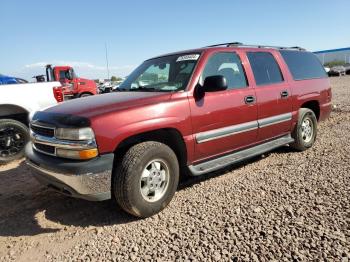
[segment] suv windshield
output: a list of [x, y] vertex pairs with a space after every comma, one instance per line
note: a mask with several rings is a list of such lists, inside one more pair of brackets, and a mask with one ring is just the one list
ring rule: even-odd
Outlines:
[[119, 91], [162, 91], [167, 92], [183, 90], [187, 87], [188, 82], [191, 76], [200, 55], [199, 53], [193, 53], [189, 54], [181, 54], [173, 55], [147, 60], [134, 70], [124, 82], [118, 88]]

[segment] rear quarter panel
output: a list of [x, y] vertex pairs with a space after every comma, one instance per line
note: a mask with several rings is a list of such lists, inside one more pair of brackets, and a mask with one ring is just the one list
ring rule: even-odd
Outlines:
[[324, 78], [322, 79], [314, 79], [295, 81], [291, 82], [291, 89], [293, 93], [294, 100], [293, 107], [293, 111], [298, 111], [302, 106], [304, 104], [309, 101], [318, 101], [320, 108], [320, 112], [319, 121], [322, 121], [329, 117], [331, 110], [331, 97], [332, 99], [331, 91], [330, 82], [328, 78]]

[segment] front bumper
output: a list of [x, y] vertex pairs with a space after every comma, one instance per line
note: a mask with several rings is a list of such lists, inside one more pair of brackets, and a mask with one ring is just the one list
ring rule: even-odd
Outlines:
[[34, 150], [31, 143], [28, 143], [26, 150], [26, 163], [35, 170], [34, 177], [41, 183], [62, 193], [73, 197], [80, 198], [92, 201], [101, 201], [111, 198], [111, 183], [114, 154], [105, 154], [87, 161], [81, 161], [64, 159], [39, 153]]

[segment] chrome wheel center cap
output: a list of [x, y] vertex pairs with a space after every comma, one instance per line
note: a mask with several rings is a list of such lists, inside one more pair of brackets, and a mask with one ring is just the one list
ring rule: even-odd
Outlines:
[[169, 174], [169, 170], [167, 164], [162, 160], [154, 160], [149, 163], [145, 167], [141, 176], [140, 183], [140, 190], [143, 197], [146, 201], [150, 202], [154, 202], [158, 200], [163, 197], [165, 193], [168, 186]]

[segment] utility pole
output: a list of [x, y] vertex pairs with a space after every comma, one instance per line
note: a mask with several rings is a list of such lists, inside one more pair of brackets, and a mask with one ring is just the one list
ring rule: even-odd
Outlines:
[[105, 54], [106, 60], [107, 74], [107, 79], [110, 79], [109, 65], [108, 58], [107, 45], [105, 41]]

